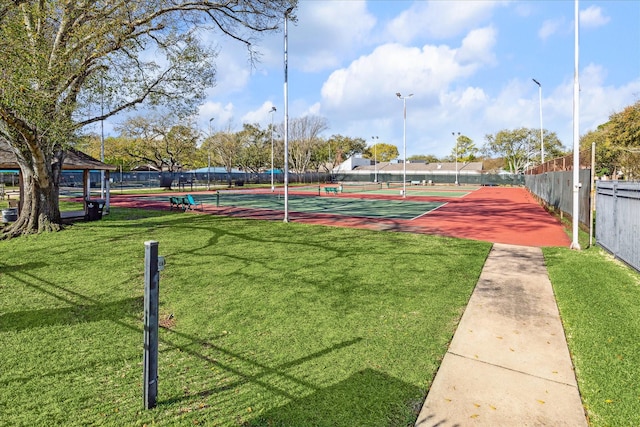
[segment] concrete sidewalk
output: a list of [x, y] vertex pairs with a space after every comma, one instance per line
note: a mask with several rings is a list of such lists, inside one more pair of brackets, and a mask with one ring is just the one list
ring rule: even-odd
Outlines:
[[540, 248], [494, 244], [450, 346], [438, 371], [416, 423], [417, 427], [440, 426], [587, 426], [586, 420], [556, 303]]

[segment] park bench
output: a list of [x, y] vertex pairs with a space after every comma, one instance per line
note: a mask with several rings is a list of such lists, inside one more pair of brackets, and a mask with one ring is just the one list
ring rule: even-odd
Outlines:
[[193, 196], [190, 194], [188, 194], [182, 199], [184, 210], [192, 210], [199, 205], [200, 205], [201, 210], [204, 211], [203, 203], [200, 201], [195, 200]]
[[174, 196], [170, 196], [172, 197], [169, 197], [170, 205], [170, 210], [173, 210], [173, 208], [185, 210], [184, 209], [182, 205], [183, 204], [182, 199]]
[[333, 194], [337, 195], [338, 193], [338, 187], [324, 187], [325, 189], [326, 194]]

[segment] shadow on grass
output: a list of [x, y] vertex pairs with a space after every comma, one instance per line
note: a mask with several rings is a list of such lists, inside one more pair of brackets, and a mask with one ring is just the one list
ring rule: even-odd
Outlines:
[[[192, 357], [232, 374], [235, 380], [217, 387], [201, 389], [192, 394], [169, 397], [158, 404], [167, 405], [193, 398], [194, 394], [203, 397], [217, 394], [250, 384], [255, 384], [294, 403], [299, 402], [302, 409], [305, 405], [304, 400], [300, 400], [298, 395], [278, 385], [277, 381], [272, 381], [274, 376], [299, 385], [324, 398], [329, 406], [334, 404], [327, 400], [337, 391], [327, 390], [308, 380], [291, 374], [290, 369], [304, 364], [331, 353], [343, 350], [359, 343], [363, 339], [358, 337], [340, 342], [299, 358], [281, 363], [274, 366], [239, 352], [235, 352], [216, 344], [209, 339], [164, 328], [159, 340], [166, 346], [165, 352], [176, 348]], [[70, 326], [81, 323], [108, 320], [133, 332], [142, 334], [142, 328], [131, 325], [126, 319], [139, 319], [142, 309], [143, 296], [104, 303], [66, 287], [58, 285], [29, 273], [24, 273], [19, 277], [13, 277], [18, 281], [31, 288], [65, 303], [67, 307], [48, 309], [25, 310], [0, 315], [0, 332], [15, 331], [59, 325]], [[367, 393], [377, 391], [383, 394], [373, 403], [382, 411], [389, 411], [391, 402], [398, 402], [398, 393], [408, 393], [414, 398], [421, 393], [400, 382], [371, 371], [353, 377], [352, 382], [356, 380], [362, 383], [355, 383], [356, 389], [366, 389]], [[312, 412], [316, 418], [322, 417], [325, 410], [322, 406], [317, 410]], [[73, 372], [80, 368], [76, 367], [56, 372], [57, 375]], [[347, 381], [342, 396], [356, 391], [347, 392], [351, 387]], [[372, 399], [372, 396], [362, 395], [364, 404]], [[237, 361], [251, 368], [247, 369], [238, 367]], [[384, 418], [392, 415], [381, 413]], [[363, 408], [363, 413], [370, 411]]]
[[0, 332], [19, 331], [34, 328], [63, 325], [70, 325], [87, 322], [95, 322], [105, 320], [117, 321], [125, 317], [138, 317], [143, 307], [143, 296], [127, 298], [104, 303], [65, 287], [46, 280], [31, 273], [33, 269], [49, 265], [44, 263], [27, 263], [8, 267], [3, 266], [2, 272], [16, 281], [30, 288], [64, 303], [66, 307], [25, 310], [0, 314]]
[[77, 304], [67, 307], [58, 308], [20, 311], [4, 314], [0, 314], [0, 332], [15, 331], [21, 331], [27, 329], [63, 325], [70, 325], [87, 322], [95, 322], [105, 320], [118, 320], [122, 318], [139, 315], [143, 305], [143, 297], [128, 298], [101, 304]]
[[[297, 425], [312, 426], [351, 426], [354, 419], [359, 420], [358, 425], [369, 426], [378, 425], [401, 426], [413, 425], [420, 409], [422, 401], [422, 392], [419, 388], [373, 369], [365, 369], [355, 373], [347, 379], [332, 386], [321, 389], [302, 399], [296, 399], [286, 405], [276, 408], [249, 421], [244, 425], [253, 427], [268, 426], [290, 426], [293, 421]], [[400, 406], [398, 402], [406, 402]]]
[[[298, 359], [284, 363], [274, 367], [223, 348], [208, 341], [203, 341], [196, 337], [168, 329], [167, 332], [190, 341], [187, 345], [174, 345], [172, 346], [183, 352], [220, 368], [237, 376], [238, 380], [227, 383], [223, 386], [197, 392], [198, 396], [205, 397], [212, 394], [234, 389], [244, 384], [251, 383], [256, 384], [276, 394], [284, 396], [291, 400], [296, 398], [285, 390], [278, 388], [267, 379], [274, 374], [293, 382], [311, 389], [318, 390], [318, 386], [307, 381], [299, 379], [285, 371], [289, 369], [338, 350], [357, 344], [363, 338], [356, 338], [339, 343]], [[215, 358], [203, 354], [190, 348], [192, 343], [196, 343], [225, 355], [230, 356], [235, 360], [244, 362], [260, 370], [253, 374], [247, 374], [230, 364], [222, 362]], [[181, 395], [161, 401], [165, 404], [170, 404], [192, 398], [188, 396]], [[163, 339], [166, 344], [172, 345], [169, 340]]]

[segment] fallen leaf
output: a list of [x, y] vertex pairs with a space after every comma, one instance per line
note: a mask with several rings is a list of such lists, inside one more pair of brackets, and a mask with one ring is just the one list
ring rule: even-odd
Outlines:
[[545, 401], [541, 400], [538, 399], [537, 402], [541, 404], [545, 404]]
[[479, 414], [473, 414], [469, 417], [474, 419], [479, 417]]

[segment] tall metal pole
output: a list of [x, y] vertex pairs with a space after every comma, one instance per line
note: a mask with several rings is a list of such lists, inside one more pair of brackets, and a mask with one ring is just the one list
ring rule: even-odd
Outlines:
[[372, 139], [374, 143], [373, 148], [374, 146], [374, 183], [376, 183], [378, 182], [377, 171], [377, 146], [376, 139], [378, 139], [378, 136], [372, 136]]
[[[208, 150], [208, 159], [207, 180], [207, 190], [210, 190], [210, 179], [211, 159], [210, 148], [211, 140], [209, 141]], [[210, 117], [209, 122], [209, 138], [211, 138], [211, 122], [215, 119]]]
[[544, 147], [543, 126], [542, 103], [542, 89], [541, 85], [536, 79], [532, 79], [534, 83], [538, 85], [539, 89], [539, 107], [540, 123], [540, 127], [541, 149], [541, 165], [545, 163]]
[[[455, 140], [455, 173], [456, 171], [455, 180], [455, 185], [459, 185], [458, 174], [459, 174], [458, 169], [458, 139], [457, 137]], [[455, 139], [455, 132], [452, 132], [452, 134]], [[459, 137], [460, 133], [459, 131], [458, 133], [458, 137]]]
[[579, 193], [581, 185], [579, 178], [580, 161], [579, 156], [579, 63], [579, 11], [578, 0], [574, 0], [574, 20], [575, 24], [574, 47], [574, 85], [573, 108], [573, 118], [574, 122], [573, 131], [573, 193], [572, 226], [572, 242], [570, 247], [577, 250], [581, 250], [578, 238], [579, 208]]
[[285, 20], [284, 21], [284, 217], [283, 222], [289, 222], [289, 209], [288, 205], [289, 181], [289, 170], [288, 147], [288, 21], [289, 15], [293, 9], [293, 7], [287, 9], [284, 16]]
[[403, 101], [403, 159], [404, 157], [403, 164], [403, 198], [406, 198], [406, 165], [407, 161], [406, 154], [406, 99], [412, 97], [414, 94], [410, 94], [404, 97], [399, 93], [396, 93], [396, 96]]
[[274, 151], [273, 126], [274, 114], [276, 111], [276, 107], [274, 106], [273, 105], [270, 111], [271, 115], [271, 191], [273, 192], [275, 191], [274, 182]]
[[[104, 164], [105, 158], [104, 133], [104, 119], [102, 118], [104, 115], [104, 90], [103, 77], [101, 77], [101, 122], [101, 146], [100, 159]], [[101, 187], [100, 194], [102, 199], [106, 199], [105, 190], [105, 170], [100, 170], [101, 178]]]

